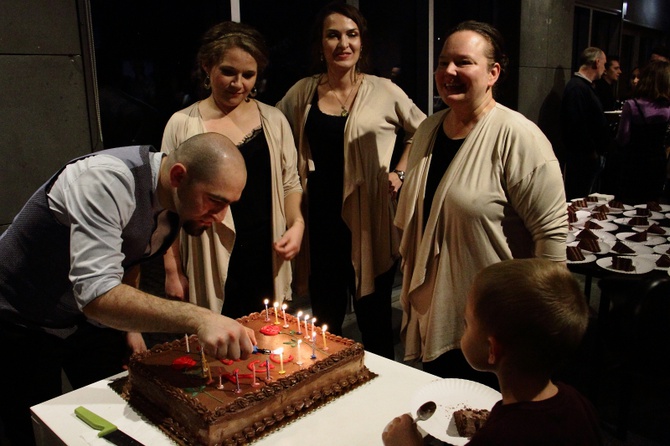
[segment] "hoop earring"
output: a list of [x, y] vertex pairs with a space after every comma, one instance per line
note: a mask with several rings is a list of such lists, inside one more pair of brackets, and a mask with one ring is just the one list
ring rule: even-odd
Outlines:
[[256, 87], [253, 87], [247, 97], [245, 97], [245, 102], [250, 102], [250, 98], [255, 98], [258, 92]]
[[210, 90], [211, 86], [211, 80], [209, 75], [207, 75], [204, 81], [203, 85], [206, 90]]

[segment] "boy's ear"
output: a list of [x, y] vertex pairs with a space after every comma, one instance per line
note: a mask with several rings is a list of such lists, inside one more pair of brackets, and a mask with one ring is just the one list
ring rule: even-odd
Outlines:
[[487, 340], [489, 348], [488, 361], [489, 365], [495, 365], [499, 363], [502, 357], [503, 352], [503, 348], [499, 341], [493, 336], [488, 336]]

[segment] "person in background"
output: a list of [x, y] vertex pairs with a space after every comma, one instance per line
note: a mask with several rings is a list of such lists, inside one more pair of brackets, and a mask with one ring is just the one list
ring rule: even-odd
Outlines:
[[405, 345], [405, 360], [421, 360], [425, 371], [439, 376], [491, 381], [491, 376], [475, 372], [467, 363], [459, 347], [464, 328], [463, 317], [467, 293], [477, 272], [491, 264], [510, 258], [541, 257], [563, 263], [566, 258], [567, 219], [560, 167], [550, 143], [538, 127], [522, 115], [496, 102], [494, 89], [507, 65], [502, 36], [492, 25], [466, 20], [447, 33], [435, 73], [436, 88], [448, 108], [427, 118], [415, 135], [403, 191], [400, 197], [395, 223], [402, 231], [401, 247], [403, 279], [401, 297], [404, 312], [401, 332]]
[[619, 110], [615, 93], [616, 84], [622, 72], [618, 56], [607, 56], [607, 61], [605, 64], [605, 70], [601, 78], [596, 80], [594, 83], [595, 91], [600, 101], [604, 111]]
[[3, 403], [0, 412], [7, 436], [14, 445], [31, 445], [34, 441], [29, 407], [62, 394], [61, 370], [65, 371], [73, 387], [78, 388], [109, 376], [109, 369], [100, 367], [113, 352], [96, 348], [101, 331], [92, 332], [91, 326], [134, 332], [196, 333], [207, 354], [220, 358], [247, 358], [252, 352], [255, 334], [235, 321], [203, 308], [150, 295], [125, 284], [124, 273], [162, 253], [170, 246], [181, 226], [195, 237], [214, 222], [224, 218], [230, 204], [238, 200], [247, 181], [243, 157], [228, 138], [210, 133], [190, 138], [168, 156], [154, 151], [151, 146], [132, 146], [96, 152], [70, 162], [36, 191], [0, 238], [0, 338], [8, 362], [0, 370], [0, 399]]
[[635, 67], [631, 72], [629, 80], [629, 97], [632, 97], [634, 91], [639, 81], [640, 75], [640, 69], [639, 67]]
[[302, 191], [297, 171], [295, 145], [289, 124], [281, 112], [252, 98], [256, 95], [256, 82], [268, 63], [268, 52], [260, 32], [247, 25], [233, 22], [221, 22], [204, 33], [198, 55], [198, 63], [206, 76], [204, 84], [212, 92], [207, 98], [175, 113], [168, 122], [163, 136], [162, 151], [169, 153], [190, 136], [206, 132], [216, 132], [227, 136], [235, 143], [244, 157], [248, 175], [247, 183], [239, 201], [231, 205], [231, 211], [224, 220], [214, 223], [198, 238], [182, 232], [179, 239], [165, 257], [167, 297], [188, 301], [236, 319], [264, 308], [264, 299], [280, 303], [291, 298], [292, 271], [290, 262], [300, 250], [304, 228], [300, 207]]
[[618, 188], [616, 192], [617, 198], [631, 205], [660, 200], [663, 195], [666, 181], [667, 153], [670, 143], [667, 138], [670, 130], [670, 62], [659, 60], [650, 62], [641, 70], [639, 82], [634, 90], [633, 98], [624, 103], [616, 141], [620, 149], [622, 160], [618, 173]]
[[[552, 381], [552, 375], [578, 348], [587, 328], [589, 310], [580, 286], [565, 266], [542, 259], [505, 260], [489, 266], [478, 274], [468, 296], [465, 312], [465, 331], [460, 345], [469, 363], [476, 369], [494, 373], [500, 385], [503, 399], [494, 405], [486, 422], [470, 439], [467, 446], [528, 445], [596, 446], [604, 444], [597, 414], [592, 404], [573, 387], [565, 383]], [[392, 420], [381, 435], [385, 446], [420, 446], [424, 444], [421, 436], [409, 413]]]
[[[288, 118], [298, 145], [299, 170], [306, 196], [307, 241], [309, 248], [302, 250], [301, 271], [309, 273], [309, 292], [313, 314], [335, 334], [341, 334], [343, 320], [352, 294], [358, 324], [366, 350], [390, 358], [394, 357], [392, 325], [391, 292], [397, 267], [399, 235], [393, 224], [396, 197], [404, 181], [406, 163], [412, 136], [425, 115], [400, 88], [390, 80], [367, 74], [367, 59], [370, 49], [366, 20], [356, 8], [343, 2], [333, 2], [322, 8], [315, 21], [312, 45], [315, 75], [299, 80], [277, 105]], [[405, 133], [404, 152], [395, 166], [390, 165], [397, 133], [401, 128]]]
[[605, 155], [611, 145], [613, 138], [601, 104], [593, 87], [593, 83], [605, 73], [606, 56], [600, 48], [588, 47], [579, 56], [579, 69], [565, 86], [560, 113], [561, 131], [567, 156], [564, 175], [566, 196], [570, 199], [584, 197], [599, 190], [599, 177], [604, 167]]
[[651, 61], [661, 61], [670, 62], [670, 50], [665, 46], [658, 46], [653, 48], [649, 59]]

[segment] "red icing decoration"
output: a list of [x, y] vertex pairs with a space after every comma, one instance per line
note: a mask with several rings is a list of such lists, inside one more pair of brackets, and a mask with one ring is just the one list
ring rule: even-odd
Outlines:
[[[257, 360], [250, 362], [247, 366], [248, 370], [252, 370], [253, 364], [255, 364], [255, 368], [256, 372], [266, 372], [267, 370], [265, 361], [262, 361]], [[270, 369], [274, 369], [276, 367], [272, 364], [269, 364], [270, 368]]]
[[274, 336], [279, 334], [282, 328], [278, 325], [266, 325], [260, 329], [260, 332], [268, 336]]
[[[281, 362], [278, 354], [271, 354], [270, 356], [270, 360], [276, 363], [280, 363]], [[292, 355], [289, 354], [288, 357], [284, 357], [283, 359], [284, 363], [290, 362], [294, 359]]]
[[226, 365], [230, 365], [233, 364], [234, 361], [229, 359], [220, 359], [220, 363], [221, 362]]
[[194, 366], [198, 363], [189, 356], [183, 356], [178, 358], [177, 358], [173, 361], [172, 366], [173, 369], [177, 370], [181, 370], [189, 368]]

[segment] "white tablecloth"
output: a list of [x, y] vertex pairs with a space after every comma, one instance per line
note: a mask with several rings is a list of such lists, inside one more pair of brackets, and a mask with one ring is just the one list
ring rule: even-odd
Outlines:
[[[410, 401], [415, 392], [425, 385], [440, 378], [409, 366], [366, 352], [366, 366], [379, 376], [366, 384], [319, 408], [286, 426], [257, 441], [254, 445], [263, 446], [293, 446], [381, 445], [381, 433], [388, 422], [397, 415], [411, 411]], [[41, 445], [89, 445], [110, 446], [109, 442], [96, 436], [97, 432], [75, 416], [74, 409], [79, 406], [83, 406], [118, 426], [123, 431], [148, 446], [170, 445], [174, 443], [155, 426], [144, 420], [114, 391], [108, 386], [109, 382], [124, 375], [120, 374], [98, 382], [37, 405], [31, 408], [37, 443]]]

